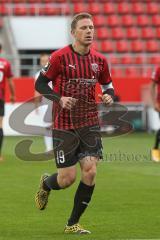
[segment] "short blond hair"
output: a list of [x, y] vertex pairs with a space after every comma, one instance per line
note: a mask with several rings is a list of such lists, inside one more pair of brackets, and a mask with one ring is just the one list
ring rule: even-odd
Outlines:
[[92, 21], [92, 15], [88, 13], [84, 12], [77, 14], [73, 17], [71, 24], [71, 31], [73, 31], [76, 27], [77, 23], [79, 20], [87, 18], [87, 19], [91, 19]]

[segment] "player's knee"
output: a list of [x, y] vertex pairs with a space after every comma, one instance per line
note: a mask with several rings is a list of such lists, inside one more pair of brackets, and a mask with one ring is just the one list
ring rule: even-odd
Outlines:
[[89, 171], [89, 173], [88, 174], [91, 179], [94, 179], [96, 175], [97, 171], [96, 170], [96, 166], [93, 166]]
[[96, 172], [96, 166], [94, 165], [92, 166], [91, 167], [84, 170], [83, 173], [84, 177], [89, 180], [92, 181], [93, 181], [94, 177], [95, 178], [97, 170]]

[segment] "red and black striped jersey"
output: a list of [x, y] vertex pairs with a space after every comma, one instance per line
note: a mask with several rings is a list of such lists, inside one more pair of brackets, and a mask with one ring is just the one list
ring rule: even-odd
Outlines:
[[12, 77], [11, 65], [10, 65], [9, 61], [3, 58], [0, 58], [0, 99], [4, 100], [5, 88], [5, 83], [6, 79]]
[[155, 68], [155, 69], [152, 74], [152, 78], [151, 76], [153, 83], [154, 81], [157, 85], [157, 101], [160, 102], [160, 67], [159, 67]]
[[54, 101], [53, 107], [54, 121], [54, 128], [63, 129], [72, 129], [79, 128], [85, 126], [89, 126], [98, 124], [98, 116], [95, 99], [95, 86], [98, 81], [102, 85], [108, 85], [112, 80], [109, 71], [108, 64], [106, 59], [103, 55], [92, 49], [90, 49], [89, 53], [85, 55], [81, 55], [74, 51], [71, 45], [70, 45], [52, 53], [46, 66], [41, 71], [42, 74], [52, 81], [54, 91], [62, 96], [73, 97], [77, 99], [76, 106], [70, 111], [65, 109], [61, 109], [60, 105]]

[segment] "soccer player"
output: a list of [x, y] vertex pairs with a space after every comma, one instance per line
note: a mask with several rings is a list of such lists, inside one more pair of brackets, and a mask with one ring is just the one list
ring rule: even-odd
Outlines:
[[[5, 94], [5, 84], [7, 80], [9, 84], [10, 94], [11, 92], [10, 99], [10, 100], [13, 104], [15, 100], [14, 87], [12, 80], [12, 76], [11, 65], [9, 61], [5, 59], [0, 56], [0, 161], [4, 160], [3, 159], [1, 151], [2, 150], [3, 134], [3, 120], [4, 112]], [[2, 51], [2, 46], [0, 43], [0, 55]]]
[[[44, 138], [45, 148], [45, 150], [47, 153], [53, 150], [53, 144], [52, 137], [50, 135], [51, 130], [52, 114], [52, 102], [46, 98], [42, 96], [39, 92], [35, 91], [35, 104], [36, 112], [39, 113], [39, 110], [37, 109], [40, 104], [41, 103], [47, 105], [47, 113], [44, 108], [45, 107], [41, 107], [40, 114], [42, 114], [44, 119], [45, 119], [44, 123], [46, 127], [46, 130]], [[44, 53], [40, 55], [40, 66], [43, 67], [47, 64], [49, 56], [45, 53]], [[35, 76], [35, 81], [36, 81], [40, 73], [40, 71], [38, 71]], [[50, 83], [50, 87], [52, 87], [51, 85]]]
[[[152, 78], [151, 91], [151, 95], [155, 111], [156, 110], [160, 115], [160, 66], [158, 67], [153, 71]], [[152, 150], [152, 159], [155, 161], [160, 161], [160, 151], [159, 147], [160, 139], [160, 128], [157, 132], [155, 142], [154, 148]]]
[[[91, 46], [94, 34], [94, 27], [91, 14], [86, 13], [81, 13], [74, 16], [71, 25], [71, 32], [73, 39], [73, 43], [57, 51], [53, 52], [46, 67], [41, 72], [36, 82], [35, 89], [52, 100], [54, 105], [53, 138], [54, 154], [57, 167], [57, 172], [49, 176], [45, 174], [41, 176], [40, 186], [35, 198], [37, 207], [41, 210], [45, 209], [47, 204], [49, 195], [52, 190], [57, 190], [64, 189], [70, 186], [75, 182], [76, 176], [76, 164], [79, 163], [81, 171], [81, 180], [75, 194], [73, 208], [64, 230], [65, 233], [71, 233], [86, 234], [91, 233], [79, 224], [80, 218], [88, 206], [92, 196], [95, 186], [96, 169], [99, 161], [102, 157], [102, 148], [97, 109], [95, 101], [95, 85], [97, 81], [101, 84], [103, 93], [100, 97], [105, 104], [109, 105], [113, 103], [114, 93], [111, 76], [110, 75], [106, 58], [101, 54], [94, 50]], [[49, 89], [48, 82], [53, 81], [53, 90]]]

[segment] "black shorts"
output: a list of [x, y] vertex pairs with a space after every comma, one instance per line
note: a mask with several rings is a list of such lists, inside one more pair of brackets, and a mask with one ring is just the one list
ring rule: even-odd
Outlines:
[[55, 159], [57, 167], [58, 168], [63, 168], [75, 165], [78, 161], [87, 156], [93, 156], [97, 157], [102, 158], [102, 144], [100, 131], [98, 126], [94, 126], [90, 127], [85, 127], [74, 130], [60, 130], [54, 129], [53, 132], [53, 143]]
[[4, 115], [4, 100], [1, 100], [0, 98], [0, 117], [3, 117]]

